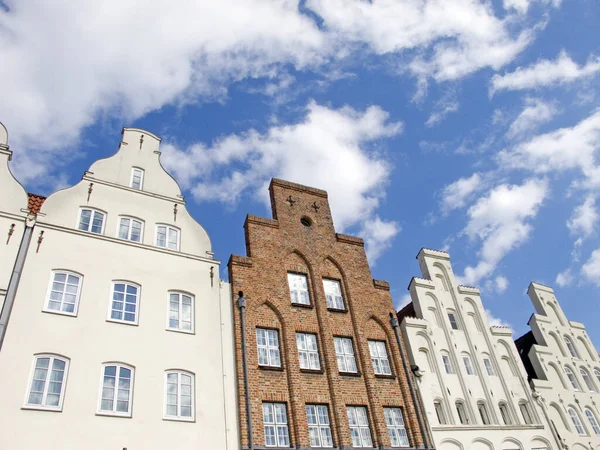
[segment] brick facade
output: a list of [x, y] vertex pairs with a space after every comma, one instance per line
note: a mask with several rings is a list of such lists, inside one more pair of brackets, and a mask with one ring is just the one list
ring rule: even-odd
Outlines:
[[[423, 446], [418, 423], [389, 316], [394, 310], [388, 283], [372, 279], [362, 240], [355, 237], [337, 234], [334, 228], [326, 192], [273, 178], [270, 187], [273, 220], [247, 215], [245, 230], [247, 257], [232, 255], [229, 262], [229, 278], [232, 283], [237, 366], [239, 415], [242, 446], [248, 448], [247, 412], [245, 405], [240, 316], [237, 306], [237, 292], [242, 290], [247, 301], [246, 327], [248, 372], [254, 447], [263, 447], [265, 443], [262, 402], [284, 402], [287, 406], [290, 447], [310, 447], [305, 404], [322, 404], [328, 406], [334, 447], [352, 447], [352, 442], [345, 406], [363, 406], [367, 408], [371, 436], [375, 447], [390, 447], [390, 441], [384, 416], [384, 407], [401, 407], [403, 411], [411, 447]], [[258, 366], [256, 327], [278, 329], [282, 368], [268, 370]], [[297, 331], [317, 334], [321, 371], [310, 371], [300, 369], [296, 338]], [[334, 340], [335, 336], [352, 338], [359, 375], [341, 375], [338, 370]], [[393, 376], [375, 376], [367, 340], [385, 341]], [[288, 271], [307, 275], [310, 306], [291, 304], [287, 278]], [[340, 281], [346, 311], [328, 310], [322, 280], [325, 278]], [[311, 222], [309, 227], [301, 222], [302, 218]]]

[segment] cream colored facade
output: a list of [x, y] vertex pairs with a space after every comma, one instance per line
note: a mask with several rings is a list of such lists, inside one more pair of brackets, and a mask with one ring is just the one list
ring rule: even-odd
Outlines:
[[575, 449], [600, 449], [600, 360], [583, 324], [568, 320], [556, 298], [552, 288], [536, 283], [530, 283], [528, 293], [536, 312], [529, 321], [531, 331], [517, 340], [517, 344], [531, 377], [531, 384], [541, 397], [542, 403], [566, 448]]
[[478, 289], [457, 285], [448, 253], [422, 248], [417, 257], [424, 278], [413, 278], [409, 286], [412, 303], [398, 313], [411, 364], [419, 369], [415, 373], [420, 397], [429, 423], [436, 448], [440, 450], [508, 450], [557, 449], [557, 443], [548, 426], [542, 411], [534, 399], [527, 383], [527, 376], [512, 339], [512, 331], [503, 327], [491, 327], [488, 322]]
[[[208, 234], [188, 213], [178, 184], [160, 165], [159, 138], [144, 130], [125, 129], [116, 155], [95, 162], [76, 185], [49, 195], [38, 214], [0, 355], [0, 418], [3, 431], [2, 448], [17, 450], [44, 449], [235, 449], [239, 448], [237, 424], [231, 300], [230, 285], [220, 280], [219, 262], [214, 259]], [[10, 185], [15, 194], [1, 196], [0, 228], [6, 229], [9, 221], [21, 218], [9, 247], [0, 249], [13, 255], [23, 233], [21, 209], [27, 206], [27, 196], [18, 184], [1, 174], [2, 189]], [[4, 288], [8, 265], [1, 253], [0, 282]], [[7, 151], [0, 148], [1, 156], [6, 159]], [[79, 300], [71, 306], [74, 296]]]

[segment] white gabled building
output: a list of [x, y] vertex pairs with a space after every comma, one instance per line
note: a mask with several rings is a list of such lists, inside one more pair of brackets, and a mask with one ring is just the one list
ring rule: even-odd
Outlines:
[[412, 302], [398, 313], [407, 350], [416, 378], [421, 401], [429, 423], [435, 447], [440, 450], [508, 450], [557, 449], [557, 443], [527, 383], [527, 376], [512, 339], [512, 332], [507, 328], [490, 326], [477, 288], [457, 285], [447, 252], [421, 249], [417, 257], [424, 278], [413, 278], [409, 286]]
[[[188, 213], [179, 186], [160, 164], [159, 138], [144, 130], [125, 128], [117, 154], [94, 163], [77, 185], [54, 193], [45, 200], [38, 215], [29, 217], [31, 236], [29, 244], [23, 239], [27, 208], [27, 193], [10, 175], [5, 164], [0, 166], [0, 230], [16, 223], [10, 242], [0, 250], [0, 288], [6, 299], [2, 314], [6, 331], [0, 351], [0, 420], [2, 427], [2, 448], [18, 450], [41, 449], [209, 449], [226, 450], [239, 448], [236, 414], [235, 374], [230, 286], [219, 279], [220, 263], [214, 259], [208, 234]], [[0, 157], [9, 159], [4, 128], [0, 134]], [[15, 272], [21, 273], [15, 295], [6, 287]], [[20, 242], [26, 257], [21, 260], [17, 257]]]
[[600, 448], [600, 359], [589, 337], [583, 324], [568, 320], [556, 298], [552, 288], [536, 283], [530, 283], [528, 293], [536, 312], [529, 320], [530, 331], [515, 341], [534, 388], [541, 396], [542, 404], [566, 448], [573, 450], [595, 450]]

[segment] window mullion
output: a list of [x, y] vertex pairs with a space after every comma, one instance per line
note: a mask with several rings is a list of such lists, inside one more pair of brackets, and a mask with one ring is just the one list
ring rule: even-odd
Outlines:
[[[49, 383], [51, 376], [51, 370], [53, 366], [54, 358], [49, 358], [49, 360], [48, 369], [46, 374], [42, 396], [41, 406], [46, 406], [47, 392], [48, 394], [49, 387]], [[37, 365], [37, 359], [36, 361], [36, 367]], [[34, 368], [34, 372], [35, 374], [35, 370]]]

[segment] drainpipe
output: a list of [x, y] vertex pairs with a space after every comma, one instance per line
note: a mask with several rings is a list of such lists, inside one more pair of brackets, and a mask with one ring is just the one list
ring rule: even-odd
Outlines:
[[253, 444], [252, 421], [251, 414], [250, 395], [247, 362], [247, 348], [246, 343], [245, 320], [245, 310], [247, 301], [243, 296], [243, 292], [239, 290], [238, 297], [238, 307], [240, 311], [241, 319], [242, 356], [244, 380], [246, 409], [248, 434], [248, 442], [249, 450], [254, 450]]
[[[423, 375], [419, 368], [419, 366], [415, 365], [411, 365], [411, 370], [414, 375], [417, 379], [417, 384], [421, 384], [421, 378]], [[421, 395], [419, 389], [416, 389], [416, 394], [418, 398], [420, 410], [421, 412], [425, 411]], [[425, 414], [421, 417], [424, 417], [425, 426], [427, 430], [431, 430], [427, 415]], [[429, 446], [430, 449], [434, 448], [434, 444]]]
[[559, 435], [551, 418], [550, 418], [541, 394], [532, 387], [531, 386], [532, 391], [532, 395], [535, 400], [540, 406], [550, 430], [558, 445], [557, 449], [568, 449], [568, 448], [561, 439]]
[[20, 280], [27, 253], [33, 232], [33, 227], [36, 221], [32, 221], [30, 226], [30, 222], [26, 220], [24, 233], [19, 248], [15, 264], [11, 276], [7, 290], [5, 301], [0, 316], [0, 352], [1, 350], [9, 320], [14, 303], [17, 290]]
[[425, 447], [429, 449], [430, 447], [421, 412], [420, 405], [417, 398], [412, 380], [412, 373], [407, 364], [402, 343], [399, 332], [399, 320], [390, 312], [390, 323], [394, 330], [396, 340], [400, 350], [400, 354], [404, 370], [406, 374], [410, 392], [413, 403], [417, 414], [417, 418], [421, 434], [425, 443]]

